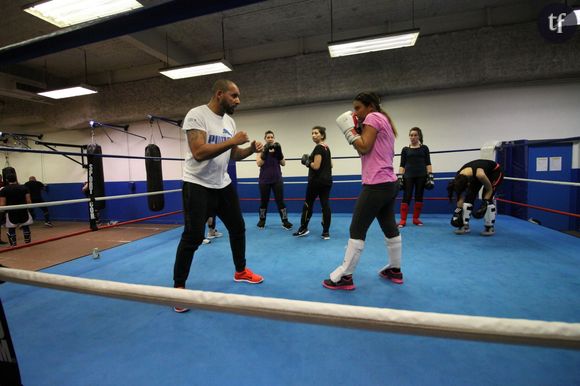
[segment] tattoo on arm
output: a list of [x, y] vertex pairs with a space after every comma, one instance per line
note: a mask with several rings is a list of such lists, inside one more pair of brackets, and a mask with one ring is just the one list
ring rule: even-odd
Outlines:
[[200, 138], [205, 144], [206, 140], [206, 133], [205, 131], [192, 129], [187, 131], [188, 144], [189, 144], [191, 149], [191, 147], [192, 143], [196, 143], [200, 141]]
[[241, 148], [237, 146], [236, 145], [233, 149], [232, 147], [231, 158], [236, 161], [240, 161], [246, 158], [253, 153], [250, 148]]
[[189, 149], [195, 159], [200, 160], [200, 157], [204, 157], [199, 154], [199, 148], [206, 143], [206, 131], [193, 129], [187, 131], [187, 137]]

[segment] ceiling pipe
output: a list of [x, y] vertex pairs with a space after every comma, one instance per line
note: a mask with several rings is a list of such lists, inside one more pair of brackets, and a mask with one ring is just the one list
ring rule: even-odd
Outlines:
[[46, 35], [0, 48], [0, 66], [4, 66], [25, 61], [31, 59], [121, 36], [197, 17], [221, 12], [238, 7], [261, 2], [266, 0], [207, 0], [203, 2], [192, 0], [172, 0], [158, 5], [136, 9], [130, 12], [74, 26]]

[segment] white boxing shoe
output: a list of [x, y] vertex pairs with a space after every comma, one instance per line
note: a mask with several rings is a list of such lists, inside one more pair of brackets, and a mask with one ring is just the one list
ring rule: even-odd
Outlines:
[[220, 232], [215, 229], [210, 229], [207, 234], [207, 239], [209, 239], [218, 238], [223, 236], [223, 233]]

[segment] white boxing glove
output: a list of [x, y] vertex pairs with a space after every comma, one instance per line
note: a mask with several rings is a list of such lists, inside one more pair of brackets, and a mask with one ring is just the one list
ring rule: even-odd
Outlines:
[[340, 115], [336, 120], [337, 125], [344, 135], [348, 142], [352, 145], [356, 140], [360, 138], [360, 136], [356, 130], [356, 122], [351, 111], [347, 111]]

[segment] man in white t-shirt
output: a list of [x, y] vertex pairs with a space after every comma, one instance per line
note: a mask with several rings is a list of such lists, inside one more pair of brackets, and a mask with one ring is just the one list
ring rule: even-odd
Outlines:
[[[237, 131], [235, 123], [231, 117], [240, 101], [240, 91], [236, 84], [231, 81], [222, 79], [215, 82], [212, 88], [212, 97], [208, 104], [199, 106], [190, 110], [183, 121], [183, 130], [187, 133], [188, 149], [183, 170], [183, 187], [182, 192], [185, 226], [177, 249], [174, 270], [174, 288], [185, 288], [194, 254], [203, 241], [206, 222], [210, 213], [215, 213], [223, 223], [229, 234], [235, 269], [234, 280], [238, 282], [261, 283], [263, 278], [246, 267], [245, 250], [245, 225], [236, 190], [232, 185], [227, 169], [230, 158], [236, 161], [242, 160], [254, 153], [260, 153], [264, 145], [258, 141], [251, 141], [250, 146], [245, 148], [237, 147], [250, 141], [247, 132]], [[188, 309], [175, 307], [175, 312], [184, 312]]]

